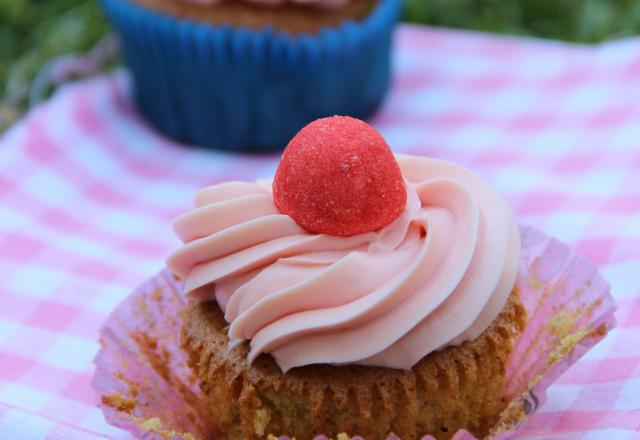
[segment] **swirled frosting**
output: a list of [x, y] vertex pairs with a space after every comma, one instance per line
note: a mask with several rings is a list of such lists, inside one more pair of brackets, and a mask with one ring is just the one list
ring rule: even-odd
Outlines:
[[504, 200], [483, 180], [468, 170], [448, 162], [411, 156], [396, 156], [406, 182], [408, 196], [405, 210], [399, 218], [381, 230], [348, 237], [308, 233], [274, 206], [269, 182], [232, 182], [209, 187], [197, 192], [195, 209], [174, 220], [174, 230], [185, 245], [169, 258], [168, 266], [176, 275], [185, 278], [185, 294], [196, 300], [217, 300], [229, 324], [229, 335], [232, 341], [250, 340], [249, 360], [253, 361], [260, 353], [270, 353], [283, 371], [299, 366], [318, 363], [353, 364], [409, 369], [430, 352], [476, 338], [485, 330], [503, 308], [515, 282], [520, 252], [519, 234], [511, 211]]
[[[276, 6], [288, 2], [303, 5], [314, 5], [323, 8], [331, 9], [332, 8], [337, 8], [343, 6], [349, 2], [349, 0], [244, 0], [246, 1], [269, 6]], [[213, 5], [225, 0], [183, 0], [192, 3], [207, 5]]]

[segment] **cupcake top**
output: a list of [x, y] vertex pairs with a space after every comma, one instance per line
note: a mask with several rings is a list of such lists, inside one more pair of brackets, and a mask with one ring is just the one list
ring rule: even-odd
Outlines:
[[383, 4], [399, 3], [400, 0], [132, 0], [138, 5], [173, 16], [190, 20], [195, 22], [211, 24], [215, 26], [228, 26], [258, 31], [267, 29], [290, 36], [306, 35], [314, 36], [326, 29], [337, 29], [346, 22], [361, 23], [377, 8]]
[[[345, 5], [351, 0], [242, 0], [245, 1], [252, 2], [257, 4], [269, 6], [277, 6], [286, 3], [290, 3], [302, 5], [312, 5], [324, 8], [337, 8]], [[203, 5], [215, 5], [227, 0], [184, 0], [182, 1]], [[239, 0], [230, 0], [234, 2]]]
[[289, 143], [273, 182], [230, 182], [205, 188], [196, 194], [195, 209], [175, 219], [174, 230], [185, 245], [168, 258], [168, 267], [178, 276], [185, 279], [185, 295], [197, 301], [217, 300], [228, 322], [231, 341], [250, 341], [249, 361], [264, 353], [270, 353], [283, 371], [310, 363], [353, 364], [409, 369], [429, 352], [476, 338], [488, 327], [504, 306], [513, 287], [519, 263], [520, 244], [517, 226], [507, 203], [481, 178], [453, 163], [421, 157], [393, 155], [384, 141], [369, 125], [351, 118], [337, 117], [316, 121], [305, 128]]

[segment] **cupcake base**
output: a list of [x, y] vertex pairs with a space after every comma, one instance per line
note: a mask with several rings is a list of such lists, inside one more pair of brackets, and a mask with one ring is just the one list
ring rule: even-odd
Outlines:
[[385, 439], [390, 432], [404, 439], [420, 438], [426, 433], [440, 439], [449, 439], [462, 427], [479, 437], [485, 436], [496, 422], [507, 401], [504, 397], [506, 365], [516, 338], [524, 328], [526, 314], [518, 293], [514, 289], [505, 308], [488, 329], [475, 340], [427, 355], [409, 371], [374, 367], [315, 365], [296, 368], [283, 375], [271, 356], [261, 355], [251, 366], [246, 362], [247, 344], [232, 349], [228, 347], [227, 324], [217, 304], [213, 302], [192, 305], [187, 310], [182, 332], [182, 349], [188, 354], [188, 364], [198, 379], [204, 396], [203, 406], [211, 433], [231, 439], [261, 438], [265, 435], [286, 435], [304, 440], [323, 433], [333, 439], [339, 434], [360, 435], [369, 440]]
[[[92, 384], [108, 423], [129, 431], [134, 437], [149, 440], [205, 440], [212, 437], [208, 415], [211, 397], [205, 396], [197, 379], [187, 365], [187, 356], [180, 347], [180, 334], [187, 308], [181, 283], [164, 270], [144, 283], [116, 308], [101, 330], [101, 348], [94, 361], [96, 367]], [[531, 228], [523, 227], [521, 233], [523, 248], [517, 287], [527, 314], [526, 327], [515, 343], [515, 348], [507, 363], [505, 397], [507, 405], [486, 439], [505, 440], [513, 438], [518, 429], [546, 401], [546, 390], [557, 378], [606, 335], [615, 325], [615, 303], [609, 292], [610, 287], [590, 263], [563, 244]], [[473, 440], [477, 438], [464, 429], [457, 432], [455, 438]], [[415, 405], [409, 401], [398, 404]]]
[[[189, 144], [239, 152], [282, 150], [299, 130], [313, 120], [339, 114], [365, 119], [380, 106], [390, 83], [391, 69], [390, 61], [392, 32], [401, 10], [402, 0], [379, 0], [365, 17], [359, 20], [344, 20], [334, 26], [325, 26], [319, 21], [320, 31], [292, 35], [267, 25], [255, 29], [244, 26], [220, 25], [197, 21], [144, 6], [132, 0], [99, 0], [119, 37], [124, 57], [132, 74], [134, 95], [139, 110], [155, 128], [179, 141]], [[230, 0], [229, 5], [244, 3]]]

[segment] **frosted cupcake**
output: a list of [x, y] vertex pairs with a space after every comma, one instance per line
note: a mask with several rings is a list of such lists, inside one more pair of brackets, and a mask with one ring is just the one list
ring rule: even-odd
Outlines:
[[392, 432], [406, 440], [427, 434], [448, 439], [462, 427], [481, 437], [487, 434], [505, 407], [505, 375], [508, 358], [527, 318], [515, 282], [520, 260], [520, 237], [512, 213], [502, 198], [481, 178], [455, 164], [426, 158], [393, 155], [381, 135], [361, 121], [342, 116], [319, 120], [307, 126], [288, 144], [273, 182], [232, 182], [205, 188], [196, 195], [196, 208], [175, 220], [175, 231], [185, 244], [167, 260], [170, 270], [185, 281], [184, 294], [191, 300], [182, 329], [182, 346], [203, 393], [208, 433], [234, 439], [259, 438], [268, 434], [307, 438], [320, 434], [335, 436], [342, 433], [380, 440]]
[[382, 101], [389, 84], [391, 36], [401, 8], [401, 0], [314, 0], [310, 1], [236, 0], [207, 1], [185, 0], [100, 0], [108, 17], [120, 37], [125, 58], [132, 74], [136, 100], [141, 111], [153, 125], [163, 132], [185, 143], [236, 151], [282, 149], [298, 130], [316, 118], [338, 113], [363, 118], [375, 111]]

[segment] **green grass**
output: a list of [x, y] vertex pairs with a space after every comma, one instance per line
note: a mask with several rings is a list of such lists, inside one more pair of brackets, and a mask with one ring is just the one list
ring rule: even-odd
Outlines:
[[[640, 1], [636, 0], [407, 0], [405, 20], [410, 22], [526, 36], [557, 39], [575, 42], [592, 43], [619, 37], [629, 36], [640, 32]], [[0, 132], [28, 108], [27, 94], [29, 85], [36, 74], [48, 60], [67, 53], [82, 53], [93, 47], [108, 31], [108, 26], [99, 10], [96, 0], [0, 0]]]
[[96, 42], [108, 32], [108, 27], [95, 1], [79, 0], [0, 0], [0, 131], [18, 117], [27, 107], [28, 86], [38, 71], [49, 60], [64, 54], [85, 52], [94, 46]]
[[640, 32], [640, 3], [636, 0], [408, 0], [406, 17], [408, 21], [484, 31], [563, 40], [574, 42], [593, 43], [615, 38], [633, 35]]

